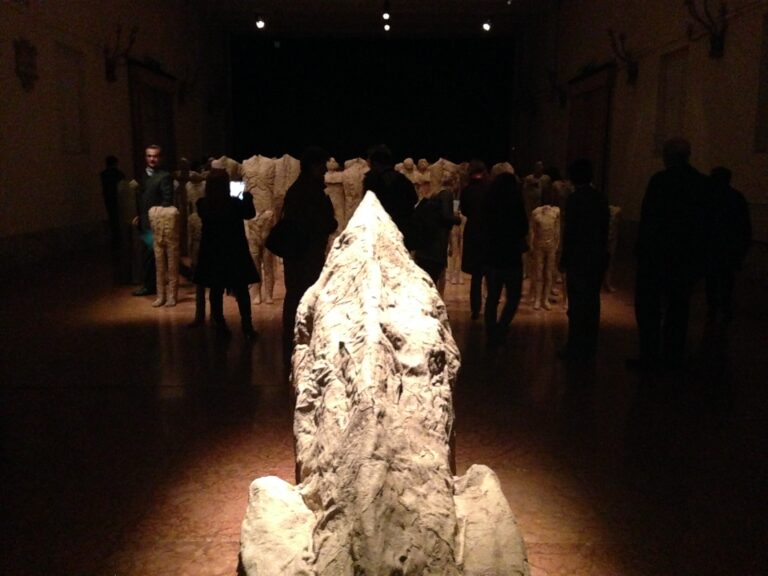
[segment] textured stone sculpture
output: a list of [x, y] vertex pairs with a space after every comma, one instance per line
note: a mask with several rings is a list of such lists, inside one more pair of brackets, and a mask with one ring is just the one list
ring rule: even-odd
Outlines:
[[300, 161], [288, 154], [284, 154], [283, 156], [275, 160], [275, 172], [274, 195], [275, 204], [274, 209], [276, 214], [280, 213], [285, 195], [288, 189], [298, 178], [300, 171]]
[[406, 158], [402, 163], [398, 163], [395, 167], [396, 170], [406, 176], [414, 185], [418, 185], [418, 174], [414, 160], [411, 158]]
[[251, 484], [249, 504], [241, 533], [241, 568], [249, 576], [353, 576], [357, 575], [522, 576], [529, 574], [523, 542], [495, 474], [484, 466], [472, 466], [462, 478], [452, 477], [449, 465], [449, 441], [453, 421], [452, 390], [459, 367], [459, 353], [450, 331], [445, 306], [427, 275], [417, 267], [406, 252], [401, 235], [372, 192], [368, 193], [336, 243], [317, 282], [305, 293], [297, 313], [292, 374], [297, 395], [294, 426], [299, 486], [293, 486], [275, 477], [259, 478]]
[[220, 168], [226, 170], [229, 176], [230, 180], [242, 180], [242, 166], [239, 162], [224, 155], [217, 159], [212, 160], [211, 165], [212, 168]]
[[178, 298], [179, 269], [180, 251], [180, 211], [174, 206], [166, 207], [154, 206], [149, 209], [149, 219], [152, 230], [156, 267], [156, 281], [157, 297], [152, 306], [157, 307], [165, 305], [171, 307], [175, 306]]
[[534, 269], [531, 280], [532, 292], [534, 300], [533, 308], [537, 310], [543, 306], [547, 310], [552, 309], [549, 301], [553, 285], [553, 280], [557, 264], [556, 259], [560, 236], [560, 211], [558, 207], [549, 205], [543, 205], [533, 210], [530, 221], [531, 235], [531, 244]]
[[515, 174], [514, 167], [508, 162], [501, 162], [493, 165], [490, 173], [491, 179], [493, 179], [500, 174], [504, 173]]

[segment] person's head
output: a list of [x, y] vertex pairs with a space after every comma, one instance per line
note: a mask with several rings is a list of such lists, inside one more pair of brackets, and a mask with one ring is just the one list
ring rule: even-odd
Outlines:
[[719, 187], [725, 187], [729, 186], [732, 178], [732, 173], [730, 169], [721, 166], [713, 168], [711, 172], [711, 178], [714, 184]]
[[377, 174], [382, 172], [387, 169], [391, 169], [394, 164], [392, 152], [384, 143], [370, 147], [367, 153], [367, 161], [371, 171]]
[[105, 166], [108, 168], [112, 168], [117, 167], [119, 162], [117, 157], [113, 155], [108, 155], [105, 159]]
[[544, 174], [544, 163], [541, 161], [536, 161], [534, 165], [533, 172], [536, 176], [540, 176]]
[[159, 145], [153, 144], [145, 148], [145, 161], [148, 168], [154, 169], [159, 167], [162, 161], [162, 149]]
[[590, 160], [583, 158], [576, 160], [570, 164], [568, 171], [570, 179], [575, 186], [583, 186], [588, 185], [592, 182], [594, 174], [592, 164]]
[[522, 202], [522, 197], [517, 177], [515, 175], [508, 172], [502, 172], [497, 175], [490, 185], [489, 193], [495, 193], [509, 195], [513, 198], [513, 200]]
[[471, 181], [484, 180], [487, 178], [488, 173], [487, 168], [484, 162], [478, 159], [474, 159], [470, 161], [468, 168], [468, 176]]
[[664, 143], [662, 154], [665, 167], [668, 168], [684, 166], [688, 164], [691, 154], [691, 147], [690, 142], [680, 137], [675, 137], [668, 140]]
[[554, 166], [550, 166], [552, 167], [547, 168], [544, 173], [554, 182], [562, 180], [561, 174], [558, 168]]
[[222, 168], [212, 168], [208, 173], [206, 177], [205, 195], [213, 201], [218, 203], [229, 196], [229, 185], [230, 179], [226, 170]]
[[329, 153], [323, 148], [316, 146], [310, 146], [304, 150], [300, 160], [300, 166], [302, 174], [315, 180], [322, 180], [327, 170], [326, 164], [330, 158]]

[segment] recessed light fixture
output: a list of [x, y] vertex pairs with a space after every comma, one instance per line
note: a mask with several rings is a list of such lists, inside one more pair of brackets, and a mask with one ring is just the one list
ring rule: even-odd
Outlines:
[[490, 19], [483, 21], [482, 27], [484, 31], [488, 32], [490, 31], [492, 27], [491, 21]]
[[259, 16], [256, 17], [255, 25], [257, 29], [261, 30], [265, 28], [266, 23], [263, 17]]
[[385, 25], [384, 23], [384, 30], [386, 31], [390, 31], [391, 27], [390, 28], [390, 24], [386, 23]]

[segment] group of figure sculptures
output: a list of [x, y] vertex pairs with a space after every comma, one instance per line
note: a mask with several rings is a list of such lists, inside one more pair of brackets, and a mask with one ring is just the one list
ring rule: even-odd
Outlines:
[[[543, 162], [537, 162], [532, 173], [521, 180], [529, 226], [528, 251], [524, 258], [524, 275], [530, 280], [529, 300], [535, 310], [549, 310], [561, 293], [563, 306], [567, 306], [564, 290], [556, 287], [564, 280], [557, 268], [564, 217], [565, 202], [572, 188], [569, 182], [560, 179], [556, 171], [545, 172]], [[251, 286], [251, 297], [254, 304], [273, 303], [277, 258], [265, 246], [267, 236], [279, 218], [285, 193], [298, 176], [300, 169], [299, 160], [287, 154], [278, 158], [256, 155], [239, 162], [226, 156], [210, 160], [212, 165], [226, 169], [232, 181], [244, 181], [246, 191], [251, 192], [257, 217], [244, 223], [252, 258], [263, 280]], [[181, 238], [187, 236], [186, 252], [195, 266], [203, 226], [194, 206], [205, 190], [205, 172], [190, 171], [182, 161], [182, 168], [174, 174], [181, 213], [175, 207], [155, 208], [150, 215], [155, 241], [159, 296], [158, 300], [175, 302], [177, 297]], [[332, 203], [336, 219], [339, 225], [330, 242], [343, 231], [364, 196], [363, 180], [368, 168], [366, 160], [359, 158], [349, 159], [342, 165], [332, 157], [327, 163], [326, 192]], [[407, 158], [394, 166], [415, 186], [420, 198], [441, 190], [449, 190], [457, 201], [468, 181], [467, 162], [458, 164], [442, 158], [431, 164], [425, 159]], [[451, 229], [445, 282], [464, 285], [464, 276], [461, 270], [465, 218], [457, 210], [461, 223]], [[611, 205], [609, 248], [613, 254], [618, 242], [618, 220], [622, 209]], [[509, 162], [494, 164], [490, 173], [491, 179], [502, 173], [515, 174], [515, 169]], [[612, 275], [610, 268], [605, 276], [605, 288], [613, 292]]]

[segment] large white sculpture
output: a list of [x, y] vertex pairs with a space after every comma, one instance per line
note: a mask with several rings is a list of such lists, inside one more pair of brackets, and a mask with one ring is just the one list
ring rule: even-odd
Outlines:
[[449, 465], [449, 442], [453, 421], [452, 390], [459, 367], [459, 352], [451, 334], [445, 306], [427, 275], [408, 257], [401, 234], [372, 193], [368, 193], [330, 252], [320, 279], [305, 293], [297, 313], [292, 373], [297, 394], [294, 427], [299, 485], [295, 487], [275, 477], [259, 478], [251, 484], [249, 504], [241, 533], [241, 565], [247, 576], [353, 576], [357, 575], [520, 576], [529, 574], [523, 542], [495, 474], [484, 466], [472, 466], [462, 478], [452, 477]]
[[560, 211], [558, 207], [549, 205], [543, 205], [533, 210], [530, 221], [531, 235], [531, 244], [534, 269], [531, 280], [532, 292], [534, 300], [533, 308], [537, 310], [543, 306], [547, 310], [552, 309], [549, 301], [553, 285], [553, 280], [557, 265], [557, 254], [560, 237]]
[[165, 305], [171, 307], [176, 306], [178, 295], [180, 248], [180, 211], [174, 206], [166, 207], [154, 206], [149, 209], [148, 214], [153, 235], [153, 245], [156, 267], [156, 283], [157, 297], [151, 306], [158, 307]]

